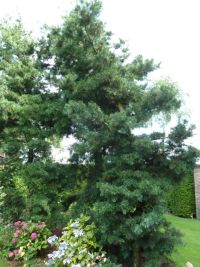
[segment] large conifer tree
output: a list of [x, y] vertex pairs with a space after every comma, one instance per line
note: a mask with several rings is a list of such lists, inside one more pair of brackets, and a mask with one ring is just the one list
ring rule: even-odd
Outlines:
[[116, 45], [111, 45], [111, 33], [106, 31], [99, 17], [102, 4], [98, 1], [87, 2], [81, 1], [65, 20], [62, 26], [52, 29], [45, 42], [46, 62], [52, 57], [49, 69], [55, 85], [59, 90], [60, 100], [64, 105], [62, 119], [71, 124], [70, 131], [65, 134], [72, 134], [77, 140], [71, 151], [71, 162], [75, 164], [89, 163], [94, 167], [86, 186], [77, 199], [73, 209], [78, 213], [83, 212], [89, 213], [99, 228], [101, 241], [109, 253], [116, 256], [119, 262], [126, 262], [136, 267], [149, 266], [155, 267], [159, 266], [161, 258], [172, 251], [176, 236], [174, 231], [164, 217], [163, 200], [167, 182], [181, 178], [188, 167], [194, 164], [197, 151], [193, 148], [186, 145], [185, 140], [192, 135], [192, 129], [185, 123], [179, 123], [165, 139], [162, 132], [154, 132], [150, 134], [135, 134], [134, 130], [146, 126], [156, 116], [163, 114], [170, 114], [178, 110], [181, 105], [178, 91], [175, 85], [167, 81], [161, 81], [154, 83], [148, 81], [148, 74], [158, 67], [152, 60], [144, 60], [142, 56], [138, 56], [133, 60], [128, 60], [128, 51], [121, 40]]

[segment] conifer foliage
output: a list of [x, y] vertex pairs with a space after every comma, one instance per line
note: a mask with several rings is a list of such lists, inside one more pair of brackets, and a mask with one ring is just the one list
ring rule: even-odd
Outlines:
[[[26, 151], [35, 151], [34, 159], [40, 167], [49, 157], [48, 151], [50, 136], [56, 136], [60, 137], [72, 135], [78, 140], [72, 147], [70, 161], [74, 165], [88, 164], [91, 168], [88, 176], [83, 178], [84, 184], [70, 209], [71, 215], [84, 213], [90, 215], [94, 222], [98, 226], [100, 242], [111, 257], [115, 258], [117, 262], [139, 267], [155, 267], [159, 265], [163, 257], [172, 251], [178, 235], [166, 220], [164, 216], [164, 196], [167, 184], [174, 180], [180, 179], [190, 166], [194, 165], [198, 153], [196, 149], [185, 144], [185, 140], [192, 135], [192, 128], [184, 121], [176, 126], [166, 138], [161, 132], [154, 132], [150, 134], [138, 133], [139, 128], [146, 127], [153, 118], [165, 114], [169, 115], [177, 111], [181, 107], [181, 102], [177, 88], [173, 83], [166, 80], [153, 83], [148, 81], [148, 75], [159, 67], [153, 60], [146, 60], [140, 55], [131, 60], [125, 44], [121, 39], [117, 44], [112, 44], [112, 34], [106, 31], [104, 25], [100, 19], [101, 1], [96, 0], [87, 2], [82, 0], [66, 18], [61, 26], [48, 29], [47, 35], [40, 40], [35, 52], [28, 57], [36, 60], [34, 67], [27, 60], [27, 70], [21, 70], [25, 74], [21, 79], [13, 80], [14, 84], [7, 85], [13, 94], [8, 96], [13, 105], [10, 112], [9, 120], [1, 115], [0, 119], [7, 122], [3, 129], [3, 133], [12, 133], [12, 128], [9, 123], [24, 131], [17, 132], [15, 148], [19, 144], [25, 144], [24, 151], [20, 145], [14, 155], [20, 158], [19, 153], [26, 155]], [[55, 92], [43, 90], [48, 83], [56, 88]], [[32, 101], [30, 108], [38, 112], [32, 112], [22, 108]], [[59, 184], [59, 180], [55, 170], [55, 183]], [[20, 61], [26, 63], [26, 53]], [[47, 176], [42, 184], [48, 186]], [[21, 101], [21, 109], [14, 102]], [[15, 86], [22, 88], [20, 92], [15, 90]], [[17, 73], [20, 69], [17, 68], [11, 72]], [[14, 66], [16, 60], [14, 56], [12, 60]], [[12, 145], [13, 139], [6, 142]], [[13, 81], [12, 76], [6, 84]], [[24, 92], [23, 88], [29, 91]], [[31, 79], [26, 75], [31, 75]], [[4, 85], [3, 90], [7, 90]]]

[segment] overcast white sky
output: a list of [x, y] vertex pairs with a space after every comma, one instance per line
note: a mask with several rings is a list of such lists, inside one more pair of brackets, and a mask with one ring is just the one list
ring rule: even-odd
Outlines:
[[[156, 62], [162, 62], [161, 69], [158, 75], [169, 76], [177, 83], [184, 93], [185, 97], [185, 103], [191, 115], [191, 123], [195, 124], [197, 128], [193, 140], [194, 145], [200, 148], [200, 87], [199, 83], [200, 77], [200, 36], [199, 32], [200, 22], [200, 0], [103, 0], [103, 8], [102, 19], [107, 25], [107, 29], [111, 30], [117, 37], [121, 37], [127, 41], [132, 54], [133, 55], [141, 54], [149, 58], [154, 58]], [[70, 11], [70, 10], [77, 0], [0, 0], [0, 18], [9, 17], [21, 17], [26, 28], [38, 35], [41, 27], [45, 23], [51, 25], [62, 22], [61, 17]]]

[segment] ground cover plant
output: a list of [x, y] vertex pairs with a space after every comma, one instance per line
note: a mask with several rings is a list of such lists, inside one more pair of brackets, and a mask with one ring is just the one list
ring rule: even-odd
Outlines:
[[[159, 130], [148, 133], [141, 131], [156, 119], [169, 118], [181, 108], [181, 98], [177, 86], [168, 79], [152, 82], [149, 75], [160, 66], [152, 60], [144, 59], [141, 55], [131, 58], [125, 43], [121, 40], [114, 44], [112, 40], [112, 34], [106, 30], [100, 18], [101, 1], [94, 1], [80, 1], [71, 13], [64, 18], [63, 24], [56, 27], [46, 28], [45, 34], [38, 40], [34, 40], [23, 28], [20, 21], [13, 25], [2, 23], [0, 30], [0, 87], [0, 145], [6, 156], [1, 163], [0, 181], [4, 196], [4, 204], [0, 206], [4, 223], [19, 219], [46, 222], [49, 227], [62, 229], [67, 220], [79, 217], [82, 213], [90, 217], [98, 229], [97, 240], [110, 257], [120, 264], [139, 267], [157, 267], [166, 255], [171, 253], [178, 240], [178, 234], [164, 217], [165, 209], [164, 195], [170, 182], [181, 179], [194, 164], [199, 154], [197, 150], [186, 143], [187, 138], [192, 136], [193, 127], [181, 117], [168, 135]], [[51, 146], [68, 136], [74, 136], [77, 142], [71, 147], [68, 167], [54, 162], [51, 156]]]
[[38, 257], [40, 252], [48, 247], [47, 239], [51, 233], [44, 222], [40, 223], [36, 223], [20, 221], [18, 221], [13, 224], [6, 225], [1, 227], [0, 236], [0, 254], [1, 258], [6, 258], [11, 261], [15, 260], [16, 261], [20, 261], [28, 264], [31, 260]]

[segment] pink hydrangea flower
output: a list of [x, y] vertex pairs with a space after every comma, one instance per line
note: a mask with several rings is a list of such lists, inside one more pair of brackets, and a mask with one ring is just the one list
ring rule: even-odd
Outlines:
[[32, 240], [35, 240], [37, 238], [37, 234], [33, 232], [33, 234], [32, 232], [30, 236]]
[[17, 221], [16, 223], [15, 221], [15, 226], [17, 226], [21, 225], [22, 222], [21, 221]]
[[20, 230], [16, 230], [15, 234], [14, 232], [14, 237], [18, 237], [20, 233]]
[[13, 251], [12, 253], [11, 251], [8, 256], [10, 257], [8, 258], [12, 258], [14, 255]]
[[25, 231], [27, 229], [27, 225], [28, 224], [24, 223], [23, 222], [22, 229], [23, 230]]
[[43, 228], [47, 225], [43, 222], [42, 221], [39, 225], [38, 223], [38, 228]]
[[17, 242], [16, 238], [15, 240], [14, 238], [12, 241], [13, 244]]
[[17, 254], [18, 252], [17, 248], [16, 250], [15, 248], [13, 251], [14, 254]]

